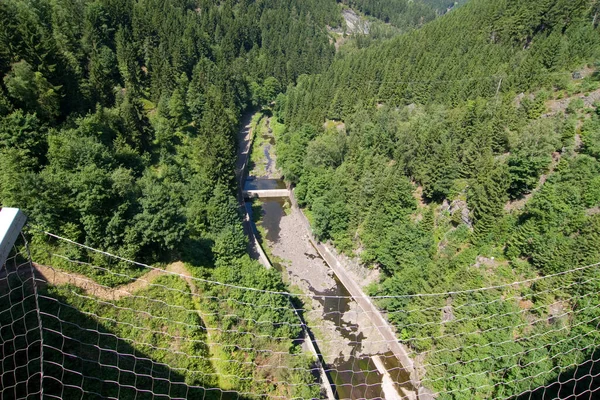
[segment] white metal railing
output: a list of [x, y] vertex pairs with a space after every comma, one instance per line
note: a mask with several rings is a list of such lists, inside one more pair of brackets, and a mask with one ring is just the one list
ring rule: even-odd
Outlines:
[[0, 208], [0, 266], [4, 265], [8, 256], [26, 221], [26, 215], [16, 208]]

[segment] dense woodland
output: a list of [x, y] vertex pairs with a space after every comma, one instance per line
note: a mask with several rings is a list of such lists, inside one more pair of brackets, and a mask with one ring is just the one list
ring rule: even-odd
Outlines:
[[455, 1], [451, 0], [419, 0], [415, 1], [403, 0], [343, 0], [342, 3], [347, 5], [352, 8], [360, 11], [369, 16], [374, 17], [381, 21], [402, 29], [420, 26], [434, 19], [438, 15], [444, 13], [455, 6]]
[[[29, 216], [35, 260], [88, 275], [105, 286], [119, 285], [144, 272], [125, 263], [109, 263], [74, 246], [57, 243], [35, 232], [44, 230], [141, 262], [184, 260], [195, 277], [262, 289], [285, 292], [281, 277], [248, 259], [235, 192], [235, 138], [243, 111], [275, 102], [275, 116], [286, 128], [277, 138], [278, 162], [312, 222], [315, 235], [384, 272], [381, 283], [372, 287], [371, 294], [397, 297], [380, 299], [402, 339], [434, 366], [427, 369], [424, 385], [456, 399], [515, 395], [557, 378], [556, 366], [582, 362], [590, 354], [570, 349], [600, 342], [596, 328], [586, 323], [600, 300], [597, 270], [524, 288], [484, 292], [476, 299], [458, 296], [449, 300], [457, 320], [441, 326], [439, 312], [427, 312], [449, 304], [446, 298], [429, 297], [409, 299], [404, 295], [475, 288], [550, 274], [600, 261], [600, 115], [598, 105], [589, 105], [580, 98], [600, 88], [597, 63], [600, 59], [599, 2], [594, 0], [471, 0], [445, 13], [455, 3], [446, 0], [396, 1], [349, 0], [340, 2], [394, 27], [393, 38], [345, 45], [337, 53], [326, 28], [341, 26], [340, 4], [332, 0], [39, 0], [4, 0], [0, 10], [0, 205], [22, 207]], [[300, 350], [291, 341], [299, 335], [287, 299], [245, 293], [219, 286], [198, 288], [215, 297], [239, 300], [225, 305], [242, 320], [218, 317], [220, 303], [196, 301], [183, 280], [164, 278], [160, 283], [184, 293], [177, 296], [149, 289], [143, 295], [216, 316], [203, 321], [196, 315], [173, 314], [169, 317], [197, 327], [167, 327], [165, 333], [240, 345], [216, 350], [201, 346], [179, 349], [190, 357], [176, 357], [163, 349], [173, 345], [166, 335], [147, 338], [158, 348], [126, 348], [125, 352], [145, 356], [179, 370], [195, 370], [203, 373], [177, 376], [165, 368], [153, 372], [178, 382], [245, 392], [272, 392], [285, 397], [315, 397], [309, 361], [291, 356]], [[43, 305], [50, 313], [60, 300], [64, 320], [120, 336], [124, 343], [105, 343], [113, 349], [135, 339], [145, 329], [161, 329], [143, 318], [135, 329], [96, 322], [89, 314], [113, 317], [114, 305], [131, 308], [127, 321], [137, 320], [135, 310], [168, 311], [152, 303], [118, 300], [112, 306], [91, 301], [76, 290], [49, 288]], [[264, 348], [291, 353], [280, 362], [293, 368], [287, 377], [281, 370], [266, 372], [270, 381], [298, 383], [293, 389], [265, 383], [265, 377], [242, 361], [260, 362], [260, 356], [238, 348]], [[114, 376], [115, 369], [101, 369], [85, 364], [90, 376], [131, 384], [132, 376]], [[97, 337], [75, 337], [81, 331], [73, 328], [74, 350], [84, 360]], [[548, 306], [558, 302], [577, 312], [571, 321], [554, 317]], [[52, 253], [109, 267], [117, 275], [53, 257]], [[265, 305], [277, 305], [266, 321], [282, 321], [282, 326], [257, 325]], [[98, 387], [93, 378], [89, 389], [112, 397], [117, 386]], [[252, 331], [274, 339], [261, 342], [234, 332]], [[177, 397], [190, 388], [176, 386], [156, 389]], [[208, 352], [218, 352], [221, 363], [198, 362]], [[532, 303], [525, 316], [517, 302], [497, 300], [515, 298]], [[208, 338], [203, 325], [223, 330], [218, 338]], [[562, 101], [569, 106], [549, 114], [548, 107]], [[584, 72], [582, 79], [572, 77], [575, 70]], [[218, 379], [234, 375], [240, 380]]]
[[[151, 259], [188, 247], [186, 240], [206, 239], [217, 242], [233, 238], [238, 216], [226, 207], [233, 191], [235, 139], [241, 111], [253, 103], [263, 103], [302, 74], [318, 72], [328, 66], [334, 54], [323, 25], [340, 23], [335, 3], [274, 1], [227, 1], [219, 5], [209, 1], [42, 1], [33, 3], [14, 0], [0, 4], [0, 119], [1, 180], [0, 198], [3, 205], [17, 205], [26, 210], [33, 224], [95, 247], [117, 252], [127, 257]], [[234, 242], [220, 248], [235, 254], [243, 252]]]
[[[385, 279], [372, 288], [372, 294], [384, 296], [380, 302], [412, 350], [423, 353], [428, 370], [423, 383], [448, 398], [487, 398], [517, 394], [550, 383], [560, 371], [557, 366], [581, 362], [592, 355], [572, 348], [586, 348], [599, 340], [589, 305], [598, 303], [598, 269], [526, 287], [489, 291], [472, 296], [410, 298], [398, 296], [476, 288], [551, 274], [599, 262], [600, 217], [600, 159], [597, 154], [599, 104], [587, 104], [582, 98], [600, 87], [597, 69], [600, 58], [599, 2], [593, 1], [507, 1], [473, 0], [417, 30], [363, 49], [341, 52], [325, 73], [300, 77], [298, 84], [277, 98], [277, 116], [288, 128], [278, 139], [278, 160], [287, 178], [296, 185], [295, 194], [312, 219], [314, 232], [321, 240], [331, 240], [339, 249], [383, 270]], [[559, 304], [576, 311], [571, 320], [557, 318], [552, 305]], [[454, 320], [441, 325], [441, 308], [452, 307]], [[561, 101], [569, 106], [551, 112], [547, 110]]]
[[[169, 0], [7, 0], [0, 3], [0, 205], [20, 207], [29, 216], [35, 261], [90, 276], [102, 285], [113, 286], [129, 282], [128, 276], [140, 276], [144, 271], [127, 264], [111, 262], [75, 247], [52, 241], [38, 233], [43, 229], [84, 244], [139, 261], [152, 262], [184, 259], [197, 276], [284, 291], [279, 275], [265, 272], [248, 258], [235, 193], [234, 169], [237, 131], [243, 111], [269, 102], [301, 75], [325, 71], [335, 54], [325, 26], [338, 27], [342, 20], [336, 1], [274, 0], [255, 1]], [[161, 330], [150, 320], [138, 317], [134, 310], [168, 311], [151, 304], [122, 301], [101, 306], [71, 290], [50, 291], [48, 297], [73, 306], [61, 308], [61, 318], [85, 328], [99, 325], [88, 313], [114, 318], [114, 306], [132, 307], [132, 314], [118, 314], [121, 321], [138, 326], [134, 329], [109, 324], [100, 329], [124, 339], [118, 343], [68, 324], [68, 334], [74, 341], [65, 348], [79, 358], [62, 368], [83, 368], [92, 378], [83, 385], [102, 396], [116, 396], [118, 385], [98, 385], [98, 378], [132, 385], [131, 377], [109, 367], [80, 361], [99, 359], [86, 344], [102, 340], [102, 345], [128, 353], [136, 352], [181, 371], [201, 371], [177, 377], [166, 368], [154, 370], [158, 377], [168, 377], [191, 384], [251, 393], [277, 392], [284, 397], [314, 397], [314, 387], [296, 384], [294, 393], [270, 383], [269, 373], [236, 361], [258, 356], [229, 346], [220, 351], [221, 365], [198, 364], [198, 358], [207, 356], [206, 346], [179, 348], [169, 335], [185, 334], [202, 339], [207, 337], [200, 324], [208, 322], [215, 329], [247, 330], [282, 339], [260, 343], [226, 332], [214, 341], [294, 352], [297, 330], [245, 326], [243, 321], [198, 321], [175, 313], [170, 317], [199, 325], [182, 331], [170, 326], [146, 339], [162, 350], [124, 346], [147, 329]], [[272, 378], [285, 382], [312, 382], [310, 360], [298, 361], [294, 358], [280, 361], [292, 368], [289, 376]], [[196, 304], [187, 296], [172, 297], [150, 290], [139, 295], [207, 313], [215, 304]], [[233, 303], [232, 312], [258, 320], [262, 314], [260, 308], [237, 309]], [[188, 388], [162, 385], [156, 391], [178, 398]], [[111, 272], [73, 263], [52, 254], [109, 267]], [[287, 322], [290, 316], [289, 302], [284, 298], [282, 315], [271, 318]], [[259, 297], [245, 300], [258, 304], [275, 304], [278, 300]], [[47, 393], [60, 395], [66, 387], [56, 383]], [[182, 280], [166, 280], [163, 284], [186, 289]], [[50, 300], [41, 305], [51, 315], [57, 306]], [[140, 398], [140, 392], [118, 393], [121, 398]], [[46, 342], [61, 348], [60, 338], [48, 336]], [[187, 357], [170, 356], [163, 349], [178, 350]], [[77, 381], [80, 376], [67, 374], [65, 384]], [[60, 367], [47, 370], [60, 381]], [[139, 372], [152, 366], [146, 363], [132, 366]], [[226, 292], [215, 294], [233, 298], [244, 295]], [[222, 397], [220, 390], [198, 395]], [[216, 378], [236, 375], [237, 381]], [[148, 383], [133, 381], [139, 388]], [[48, 327], [59, 323], [48, 320]], [[68, 395], [79, 396], [77, 389]]]

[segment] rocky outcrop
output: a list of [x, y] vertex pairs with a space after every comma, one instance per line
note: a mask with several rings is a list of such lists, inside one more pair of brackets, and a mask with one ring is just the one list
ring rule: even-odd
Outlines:
[[470, 228], [474, 227], [473, 226], [472, 220], [470, 216], [470, 211], [468, 208], [467, 202], [463, 200], [453, 200], [447, 207], [448, 212], [452, 215], [454, 220], [460, 223], [464, 223], [466, 225]]

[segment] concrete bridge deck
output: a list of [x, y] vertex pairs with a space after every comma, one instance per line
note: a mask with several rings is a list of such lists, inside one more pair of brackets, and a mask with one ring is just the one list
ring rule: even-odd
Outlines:
[[288, 189], [251, 189], [249, 190], [243, 190], [243, 194], [244, 198], [248, 199], [253, 198], [270, 198], [287, 197], [291, 196]]
[[244, 183], [243, 188], [243, 197], [247, 199], [252, 198], [266, 198], [289, 197], [290, 195], [289, 190], [283, 180], [279, 179], [269, 179], [249, 177]]

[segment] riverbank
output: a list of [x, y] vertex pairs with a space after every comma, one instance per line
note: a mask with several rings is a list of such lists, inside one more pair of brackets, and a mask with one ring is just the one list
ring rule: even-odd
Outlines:
[[[401, 398], [398, 382], [406, 382], [407, 378], [396, 357], [389, 349], [389, 341], [381, 335], [378, 327], [371, 320], [369, 311], [355, 301], [324, 260], [313, 244], [300, 209], [293, 207], [286, 213], [281, 209], [283, 202], [271, 199], [261, 200], [262, 215], [259, 224], [266, 233], [262, 238], [262, 243], [276, 259], [282, 260], [280, 268], [289, 284], [300, 292], [305, 303], [304, 317], [310, 329], [314, 332], [324, 359], [329, 367], [340, 398], [354, 399], [361, 398]], [[381, 367], [385, 364], [388, 373], [381, 372]]]
[[[405, 359], [401, 366], [395, 335], [379, 312], [362, 291], [362, 286], [378, 280], [377, 272], [355, 265], [351, 274], [336, 270], [337, 259], [330, 249], [326, 249], [312, 237], [310, 226], [302, 211], [293, 200], [293, 192], [289, 191], [292, 207], [284, 210], [284, 199], [260, 199], [260, 207], [255, 207], [252, 211], [259, 230], [260, 247], [264, 247], [270, 258], [277, 260], [274, 266], [280, 270], [285, 281], [299, 292], [304, 304], [302, 314], [310, 330], [315, 336], [324, 361], [334, 381], [338, 397], [350, 399], [367, 398], [416, 398], [411, 381], [412, 364]], [[268, 165], [269, 161], [275, 159], [273, 143], [266, 147], [253, 145], [250, 160], [262, 159], [266, 164], [257, 165], [255, 161], [250, 162], [249, 180], [246, 185], [265, 186], [264, 190], [272, 190], [283, 181], [265, 177], [265, 171], [272, 171], [269, 177], [281, 175], [272, 165]], [[253, 155], [255, 151], [261, 151], [257, 158]], [[255, 117], [252, 121], [261, 121], [264, 119]], [[355, 282], [361, 281], [360, 288]]]

